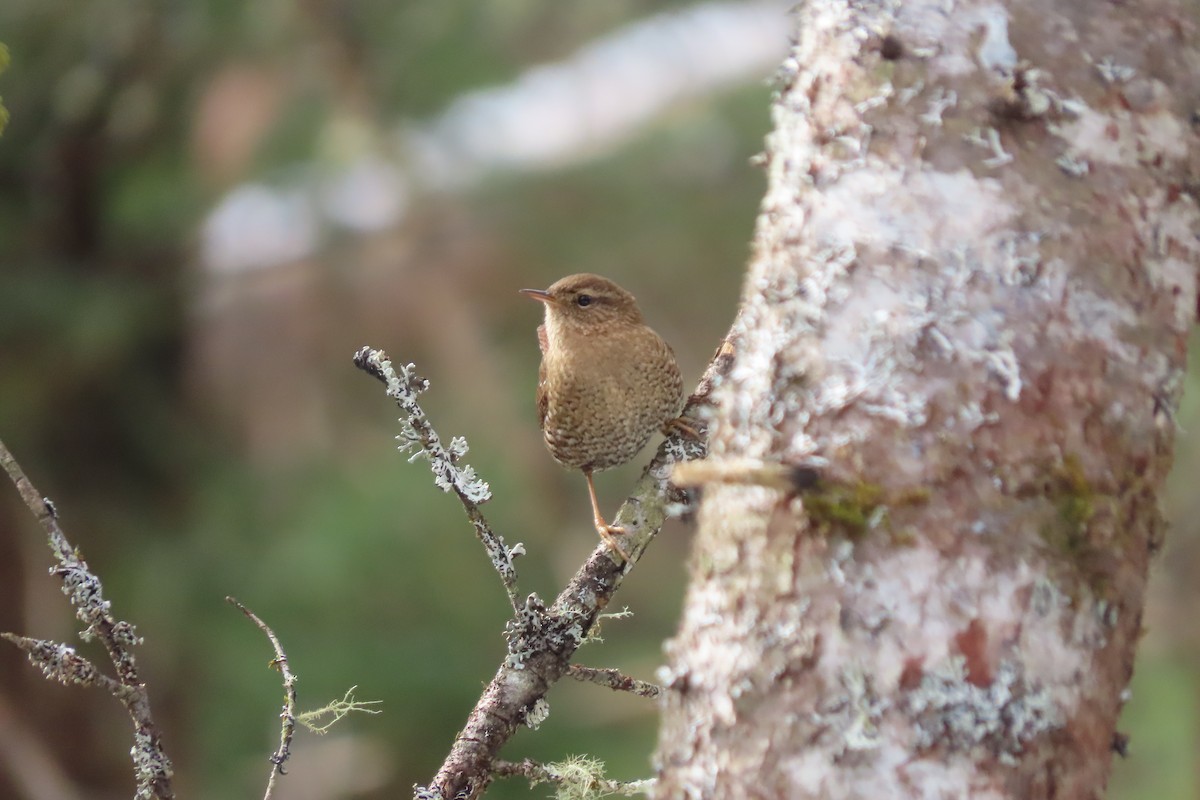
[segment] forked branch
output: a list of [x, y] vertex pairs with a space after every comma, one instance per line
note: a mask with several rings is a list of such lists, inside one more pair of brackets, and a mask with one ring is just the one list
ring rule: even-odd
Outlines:
[[68, 645], [7, 634], [3, 637], [21, 648], [46, 677], [70, 685], [99, 686], [115, 697], [127, 709], [134, 726], [134, 745], [131, 750], [137, 786], [135, 800], [167, 800], [174, 798], [171, 762], [163, 750], [159, 730], [151, 714], [149, 696], [139, 674], [132, 648], [142, 642], [132, 624], [112, 616], [110, 603], [104, 599], [101, 582], [69, 542], [60, 527], [57, 508], [36, 490], [6, 446], [0, 440], [0, 463], [47, 534], [49, 544], [58, 563], [50, 572], [59, 577], [78, 618], [86, 626], [79, 636], [85, 641], [99, 639], [107, 652], [116, 674], [115, 678], [108, 676]]
[[[411, 364], [397, 372], [381, 351], [363, 347], [355, 356], [355, 364], [384, 382], [406, 415], [400, 441], [418, 446], [431, 463], [438, 485], [459, 497], [503, 581], [516, 613], [504, 631], [509, 647], [505, 658], [480, 698], [430, 786], [414, 788], [415, 800], [468, 800], [479, 796], [497, 773], [503, 771], [497, 759], [501, 749], [521, 724], [536, 726], [547, 712], [546, 694], [550, 686], [568, 672], [570, 660], [628, 572], [663, 525], [669, 507], [687, 504], [686, 494], [669, 484], [670, 469], [677, 463], [706, 456], [706, 442], [674, 433], [664, 441], [614, 520], [628, 532], [625, 541], [633, 560], [617, 565], [604, 544], [598, 547], [549, 608], [534, 594], [521, 603], [517, 601], [512, 556], [520, 552], [520, 544], [509, 550], [487, 524], [477, 506], [491, 495], [472, 491], [475, 475], [457, 467], [453, 444], [448, 453], [415, 400], [417, 394], [427, 388], [427, 382], [413, 375]], [[684, 409], [684, 415], [695, 420], [732, 361], [732, 344], [723, 343]]]
[[472, 466], [459, 463], [468, 450], [465, 438], [453, 437], [448, 447], [444, 446], [417, 400], [417, 396], [428, 389], [428, 381], [413, 372], [414, 364], [403, 365], [397, 371], [384, 351], [364, 347], [354, 355], [355, 365], [384, 383], [388, 394], [404, 413], [399, 439], [401, 452], [413, 451], [410, 461], [422, 457], [428, 459], [437, 486], [447, 492], [453, 491], [459, 499], [502, 582], [514, 612], [519, 612], [521, 603], [517, 591], [517, 574], [513, 560], [525, 551], [520, 543], [509, 549], [501, 536], [494, 533], [478, 507], [491, 498], [490, 486], [476, 475]]
[[273, 630], [254, 613], [234, 598], [226, 596], [226, 601], [235, 606], [252, 622], [259, 628], [268, 639], [273, 648], [275, 656], [270, 665], [279, 671], [283, 677], [285, 700], [280, 716], [281, 723], [280, 746], [270, 757], [272, 767], [263, 800], [268, 800], [272, 797], [278, 776], [286, 774], [285, 765], [291, 754], [290, 749], [296, 726], [296, 677], [291, 671], [287, 655]]

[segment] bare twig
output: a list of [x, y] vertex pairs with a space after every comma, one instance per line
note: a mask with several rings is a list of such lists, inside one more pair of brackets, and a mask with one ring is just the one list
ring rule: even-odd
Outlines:
[[290, 757], [290, 747], [294, 734], [296, 723], [296, 678], [290, 669], [288, 658], [279, 640], [273, 630], [254, 613], [234, 598], [227, 595], [226, 601], [235, 606], [265, 634], [274, 649], [275, 657], [269, 664], [282, 674], [285, 700], [280, 716], [282, 722], [279, 748], [268, 758], [273, 765], [264, 796], [264, 800], [269, 800], [273, 793], [278, 776], [286, 774], [284, 765]]
[[616, 669], [605, 669], [588, 667], [576, 664], [572, 664], [568, 667], [566, 675], [578, 681], [591, 682], [607, 687], [616, 691], [625, 691], [645, 698], [654, 699], [662, 694], [662, 687], [652, 683], [635, 679], [625, 675]]
[[602, 777], [602, 764], [594, 759], [576, 757], [562, 763], [544, 765], [527, 758], [520, 762], [496, 761], [494, 773], [497, 777], [525, 777], [533, 787], [542, 783], [552, 783], [559, 787], [559, 796], [582, 797], [596, 797], [615, 794], [630, 796], [638, 794], [650, 794], [655, 782], [651, 779], [626, 782], [609, 780]]
[[492, 497], [488, 484], [477, 477], [472, 467], [458, 463], [468, 450], [465, 439], [455, 436], [448, 447], [444, 446], [417, 400], [417, 396], [428, 388], [428, 381], [414, 374], [412, 364], [404, 365], [397, 371], [384, 351], [363, 347], [354, 355], [354, 364], [386, 385], [388, 394], [405, 413], [401, 433], [398, 437], [401, 452], [416, 450], [410, 461], [422, 456], [428, 459], [438, 487], [447, 492], [453, 491], [459, 498], [475, 530], [502, 582], [514, 612], [519, 613], [521, 605], [517, 590], [517, 575], [513, 559], [525, 552], [521, 543], [508, 549], [502, 537], [494, 533], [478, 507]]
[[818, 459], [810, 459], [810, 463], [789, 465], [748, 458], [731, 458], [723, 459], [710, 458], [696, 461], [674, 465], [671, 482], [680, 487], [697, 487], [717, 483], [724, 484], [761, 486], [793, 494], [817, 487], [821, 477], [820, 468], [825, 465]]
[[[493, 777], [498, 753], [520, 724], [536, 724], [547, 713], [546, 694], [550, 686], [568, 671], [569, 661], [627, 573], [662, 526], [668, 506], [686, 505], [687, 495], [667, 481], [673, 464], [707, 455], [707, 443], [673, 433], [662, 444], [614, 520], [627, 531], [625, 543], [632, 560], [618, 565], [609, 556], [608, 547], [601, 543], [548, 609], [536, 595], [530, 595], [506, 627], [507, 655], [476, 704], [437, 774], [428, 787], [414, 787], [414, 800], [469, 800], [480, 796]], [[729, 338], [720, 347], [683, 411], [691, 419], [699, 419], [712, 391], [732, 363], [733, 347]], [[359, 356], [377, 352], [363, 349]]]
[[47, 534], [49, 544], [59, 564], [50, 571], [62, 580], [63, 588], [85, 628], [80, 635], [83, 640], [100, 639], [116, 671], [116, 679], [103, 675], [100, 670], [65, 645], [6, 634], [6, 638], [26, 652], [31, 661], [48, 677], [68, 684], [97, 685], [107, 690], [124, 705], [134, 724], [134, 745], [131, 750], [137, 786], [135, 800], [174, 798], [171, 762], [162, 748], [161, 735], [152, 717], [147, 689], [140, 679], [132, 649], [142, 641], [131, 624], [114, 618], [103, 595], [101, 582], [70, 544], [59, 526], [56, 507], [36, 490], [5, 445], [0, 440], [0, 463]]

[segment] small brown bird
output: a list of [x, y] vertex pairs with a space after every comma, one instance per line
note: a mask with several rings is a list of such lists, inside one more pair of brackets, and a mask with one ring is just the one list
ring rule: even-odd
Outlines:
[[564, 277], [545, 290], [521, 289], [522, 293], [545, 304], [545, 322], [537, 330], [542, 355], [536, 399], [540, 423], [549, 452], [564, 467], [581, 470], [586, 478], [597, 532], [614, 552], [629, 560], [613, 536], [625, 530], [606, 523], [599, 509], [591, 473], [631, 461], [654, 433], [673, 422], [681, 410], [683, 396], [681, 375], [672, 349], [656, 332], [645, 324], [632, 294], [605, 277], [585, 273]]

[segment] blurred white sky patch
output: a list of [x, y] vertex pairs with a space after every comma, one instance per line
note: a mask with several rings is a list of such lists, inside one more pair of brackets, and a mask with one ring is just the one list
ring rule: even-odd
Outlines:
[[566, 61], [531, 68], [507, 86], [471, 92], [452, 103], [444, 113], [430, 122], [406, 126], [400, 131], [405, 150], [412, 154], [415, 171], [421, 182], [439, 189], [470, 185], [493, 169], [543, 169], [573, 163], [621, 143], [676, 102], [730, 85], [767, 78], [784, 57], [787, 43], [787, 3], [774, 2], [710, 3], [636, 22], [590, 43]]
[[385, 228], [401, 218], [408, 203], [408, 192], [403, 174], [394, 164], [375, 154], [368, 154], [359, 158], [324, 182], [322, 194], [322, 209], [332, 221], [348, 229], [366, 232]]
[[395, 140], [397, 160], [369, 151], [317, 177], [299, 178], [289, 186], [246, 185], [231, 191], [206, 218], [201, 231], [201, 258], [207, 271], [222, 273], [246, 271], [288, 262], [312, 254], [320, 243], [322, 227], [329, 225], [366, 232], [398, 224], [409, 204], [412, 185], [435, 191], [467, 189], [493, 171], [555, 169], [596, 156], [621, 144], [676, 103], [734, 85], [768, 79], [786, 53], [790, 2], [762, 0], [755, 2], [712, 2], [644, 19], [595, 40], [564, 61], [532, 67], [508, 85], [467, 93], [430, 121], [401, 123]]
[[303, 258], [316, 248], [318, 221], [312, 204], [306, 192], [298, 188], [276, 188], [258, 184], [244, 184], [229, 192], [204, 221], [202, 236], [203, 257], [206, 268], [214, 272], [237, 272]]

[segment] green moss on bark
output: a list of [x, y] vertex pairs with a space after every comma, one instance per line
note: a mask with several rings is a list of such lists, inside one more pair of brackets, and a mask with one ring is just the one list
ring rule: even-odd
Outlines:
[[820, 528], [841, 533], [851, 539], [859, 539], [872, 530], [888, 524], [889, 508], [910, 507], [929, 503], [930, 491], [923, 487], [890, 492], [877, 484], [866, 482], [850, 484], [836, 484], [819, 487], [812, 492], [804, 494], [804, 508], [809, 519]]

